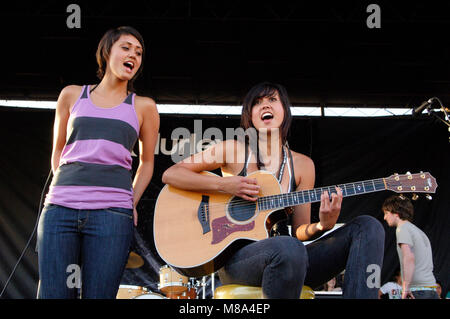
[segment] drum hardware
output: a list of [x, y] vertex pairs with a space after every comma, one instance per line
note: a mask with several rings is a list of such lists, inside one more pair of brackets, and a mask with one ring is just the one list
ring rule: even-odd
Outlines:
[[[172, 299], [198, 299], [198, 292], [200, 288], [205, 286], [205, 278], [201, 281], [197, 280], [196, 278], [183, 276], [167, 265], [160, 267], [160, 282], [158, 285], [158, 289], [165, 294], [167, 298]], [[205, 295], [203, 292], [203, 299]]]
[[[153, 292], [144, 287], [133, 285], [120, 285], [116, 298], [117, 299], [199, 299], [199, 292], [202, 291], [202, 299], [206, 298], [206, 275], [201, 278], [187, 277], [180, 274], [173, 269], [169, 265], [165, 265], [160, 268], [160, 283], [158, 284], [158, 288], [163, 294]], [[139, 263], [140, 256], [132, 252], [131, 252], [128, 264], [132, 267], [136, 267]], [[212, 281], [212, 292], [214, 296], [214, 272], [211, 279]]]
[[202, 299], [205, 299], [206, 293], [206, 276], [203, 276], [202, 279], [201, 284], [200, 284], [202, 288]]
[[177, 272], [173, 269], [167, 265], [160, 267], [160, 282], [158, 285], [159, 290], [166, 294], [171, 293], [181, 293], [185, 292], [188, 288], [187, 286], [188, 282], [188, 277], [182, 275]]

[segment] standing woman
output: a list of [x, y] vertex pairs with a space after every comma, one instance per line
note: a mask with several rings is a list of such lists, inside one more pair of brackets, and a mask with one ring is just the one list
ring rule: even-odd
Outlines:
[[[311, 204], [305, 204], [290, 208], [291, 214], [292, 237], [285, 225], [278, 223], [272, 233], [276, 235], [247, 245], [237, 251], [218, 272], [222, 284], [239, 284], [262, 287], [263, 295], [268, 298], [299, 298], [304, 283], [314, 288], [326, 282], [346, 269], [346, 281], [344, 285], [344, 298], [377, 298], [378, 288], [372, 288], [367, 285], [367, 266], [375, 264], [381, 268], [384, 251], [384, 229], [377, 220], [369, 216], [359, 216], [339, 229], [305, 247], [302, 242], [315, 239], [334, 227], [340, 213], [342, 198], [342, 192], [338, 187], [335, 193], [324, 192], [321, 197], [318, 223], [311, 223]], [[208, 149], [170, 167], [163, 173], [163, 182], [181, 189], [200, 192], [225, 192], [254, 202], [257, 198], [260, 187], [254, 178], [246, 177], [249, 173], [259, 170], [270, 171], [278, 180], [284, 193], [315, 188], [315, 169], [313, 161], [307, 156], [290, 150], [287, 144], [287, 137], [291, 122], [290, 104], [285, 88], [278, 84], [263, 82], [251, 88], [244, 99], [240, 125], [246, 130], [256, 130], [256, 134], [249, 134], [249, 144], [238, 140], [228, 140], [215, 144]], [[223, 177], [198, 174], [203, 171], [211, 171], [219, 168], [223, 171]]]
[[[138, 218], [136, 206], [152, 177], [154, 165], [154, 150], [159, 128], [159, 116], [154, 100], [132, 93], [134, 80], [142, 70], [142, 64], [145, 50], [142, 36], [133, 27], [120, 27], [106, 32], [100, 41], [96, 53], [100, 83], [95, 85], [67, 86], [61, 92], [57, 102], [53, 136], [52, 169], [54, 175], [39, 222], [38, 233], [38, 248], [40, 280], [37, 298], [76, 298], [81, 283], [81, 298], [115, 298], [126, 263], [133, 234], [133, 223], [136, 227]], [[133, 181], [132, 177], [132, 161], [131, 152], [139, 139], [139, 164]]]

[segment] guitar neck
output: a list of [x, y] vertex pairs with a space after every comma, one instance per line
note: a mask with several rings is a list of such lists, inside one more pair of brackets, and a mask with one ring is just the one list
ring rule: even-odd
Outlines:
[[370, 180], [325, 187], [287, 193], [282, 193], [282, 194], [266, 196], [258, 198], [258, 210], [262, 211], [265, 210], [279, 209], [308, 203], [319, 202], [321, 197], [321, 193], [327, 191], [331, 197], [331, 193], [336, 193], [335, 187], [341, 188], [343, 197], [347, 197], [357, 195], [387, 190], [386, 189], [386, 184], [384, 178]]

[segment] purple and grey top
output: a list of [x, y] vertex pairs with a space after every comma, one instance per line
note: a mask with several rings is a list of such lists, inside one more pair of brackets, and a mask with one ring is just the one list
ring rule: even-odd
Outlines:
[[139, 124], [134, 105], [135, 94], [131, 93], [121, 104], [108, 108], [101, 107], [94, 105], [90, 98], [89, 86], [82, 87], [82, 93], [74, 105], [68, 120], [67, 134], [68, 138], [61, 155], [59, 166], [55, 173], [47, 195], [45, 203], [50, 203], [77, 209], [100, 209], [114, 207], [133, 208], [132, 169], [132, 162], [131, 153], [139, 135]]

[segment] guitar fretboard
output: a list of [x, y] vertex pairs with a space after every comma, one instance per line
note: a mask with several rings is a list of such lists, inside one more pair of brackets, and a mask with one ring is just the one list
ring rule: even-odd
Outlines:
[[325, 187], [280, 194], [261, 197], [257, 199], [258, 206], [258, 210], [262, 211], [265, 210], [282, 208], [304, 204], [308, 203], [319, 202], [321, 198], [321, 194], [326, 191], [328, 192], [331, 199], [331, 193], [336, 193], [336, 186], [342, 189], [343, 198], [356, 195], [381, 191], [386, 190], [384, 178], [370, 180]]

